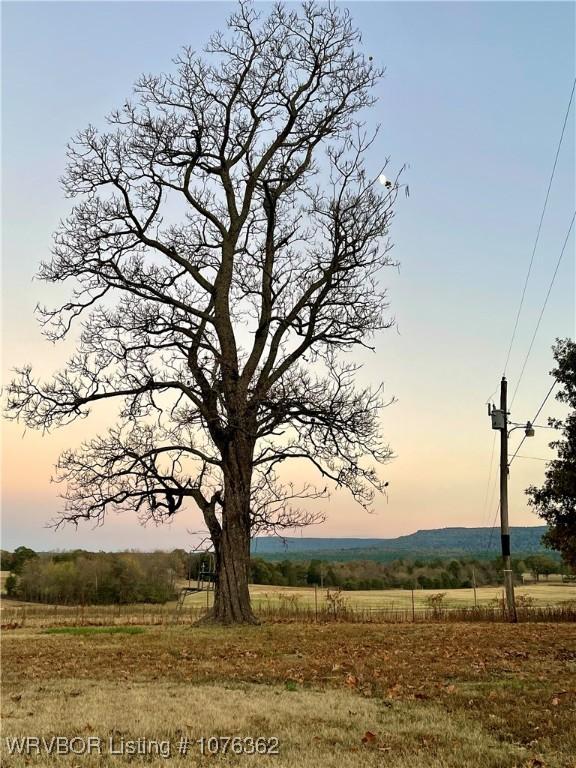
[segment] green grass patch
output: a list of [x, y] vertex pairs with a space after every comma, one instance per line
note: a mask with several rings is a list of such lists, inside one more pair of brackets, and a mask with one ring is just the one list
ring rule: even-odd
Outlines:
[[132, 635], [141, 634], [145, 631], [144, 628], [136, 626], [88, 626], [74, 627], [55, 627], [44, 630], [41, 634], [61, 634], [82, 635], [105, 634], [128, 634]]

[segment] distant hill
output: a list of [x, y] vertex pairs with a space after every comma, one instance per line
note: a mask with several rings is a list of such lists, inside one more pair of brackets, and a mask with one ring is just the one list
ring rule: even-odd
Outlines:
[[[456, 527], [451, 528], [420, 530], [415, 533], [391, 539], [341, 538], [314, 538], [290, 537], [283, 539], [276, 537], [256, 537], [252, 545], [252, 555], [273, 560], [284, 559], [367, 560], [387, 561], [398, 557], [415, 556], [432, 557], [472, 555], [483, 556], [496, 556], [499, 552], [499, 528], [472, 528]], [[517, 554], [524, 554], [547, 551], [540, 542], [547, 526], [531, 527], [511, 527], [512, 550]]]

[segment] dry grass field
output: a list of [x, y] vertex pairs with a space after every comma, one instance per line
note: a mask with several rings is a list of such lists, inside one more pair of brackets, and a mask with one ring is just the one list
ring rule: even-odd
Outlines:
[[[326, 596], [327, 590], [318, 588], [316, 595], [314, 588], [300, 587], [284, 587], [261, 585], [250, 585], [251, 596], [255, 609], [278, 606], [292, 603], [301, 607], [313, 607], [317, 598], [319, 607], [325, 606], [327, 602]], [[388, 590], [348, 591], [341, 593], [346, 605], [353, 609], [411, 609], [412, 593], [408, 590]], [[566, 603], [576, 603], [576, 584], [535, 584], [517, 587], [516, 596], [529, 598], [535, 606], [554, 606]], [[444, 605], [449, 608], [474, 607], [474, 589], [428, 590], [418, 589], [414, 591], [415, 609], [427, 608], [427, 598], [431, 595], [441, 592], [445, 594]], [[478, 606], [487, 606], [502, 596], [502, 587], [481, 587], [476, 590], [476, 598]], [[206, 593], [190, 594], [185, 599], [185, 605], [206, 605]]]
[[[337, 592], [311, 588], [251, 585], [251, 596], [256, 612], [265, 620], [322, 621], [336, 618], [359, 622], [453, 620], [502, 620], [502, 591], [497, 587], [478, 587], [475, 598], [473, 589], [457, 589], [442, 591], [442, 603], [434, 609], [428, 601], [440, 592], [433, 590], [414, 590], [413, 600], [411, 590], [356, 591]], [[95, 605], [52, 605], [5, 599], [0, 602], [0, 620], [2, 627], [8, 629], [58, 626], [113, 625], [149, 625], [194, 624], [212, 604], [212, 591], [187, 595], [182, 604], [172, 601], [165, 604]], [[519, 586], [516, 590], [520, 620], [559, 621], [574, 621], [576, 617], [576, 584]], [[331, 601], [330, 596], [336, 596], [336, 602]], [[475, 602], [479, 610], [474, 610]]]
[[[131, 765], [195, 766], [214, 765], [339, 768], [388, 766], [394, 768], [574, 768], [576, 761], [576, 632], [574, 624], [347, 624], [299, 624], [294, 622], [228, 629], [196, 626], [25, 628], [3, 633], [3, 738], [28, 735], [101, 738], [102, 754], [52, 757], [10, 755], [2, 742], [2, 765], [8, 768], [49, 765], [89, 768]], [[215, 736], [278, 738], [279, 755], [201, 755], [197, 738]], [[109, 738], [117, 750], [130, 739], [169, 740], [172, 756], [109, 755]], [[187, 755], [178, 754], [178, 743], [189, 738]]]
[[[250, 590], [253, 603], [256, 609], [283, 606], [314, 607], [316, 603], [321, 608], [327, 604], [327, 590], [318, 588], [316, 592], [313, 587], [284, 587], [264, 585], [251, 585]], [[416, 610], [426, 608], [429, 596], [441, 592], [445, 594], [444, 605], [448, 608], [473, 607], [475, 603], [479, 606], [488, 606], [502, 596], [502, 587], [479, 587], [476, 591], [476, 598], [473, 589], [460, 589], [432, 590], [418, 589], [414, 591], [414, 601]], [[402, 610], [412, 608], [412, 595], [410, 590], [388, 590], [347, 591], [342, 594], [344, 604], [352, 609], [379, 609]], [[543, 583], [518, 586], [515, 593], [521, 598], [527, 597], [534, 606], [555, 606], [565, 604], [576, 603], [576, 584], [563, 583]], [[188, 595], [185, 599], [185, 606], [204, 607], [210, 603], [211, 596], [204, 592]], [[9, 572], [0, 570], [0, 593], [4, 588], [4, 584]], [[16, 601], [6, 601], [2, 607], [7, 610], [23, 603]], [[181, 579], [178, 583], [178, 588], [187, 586], [188, 582]]]

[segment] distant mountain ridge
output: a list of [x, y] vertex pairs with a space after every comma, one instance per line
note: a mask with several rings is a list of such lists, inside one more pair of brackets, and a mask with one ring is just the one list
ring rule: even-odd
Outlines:
[[[355, 559], [388, 559], [392, 555], [405, 556], [410, 554], [431, 556], [481, 554], [491, 553], [495, 556], [499, 551], [499, 528], [477, 528], [451, 527], [438, 529], [420, 530], [411, 534], [389, 539], [361, 538], [336, 538], [288, 537], [284, 539], [276, 537], [255, 537], [252, 546], [252, 556], [275, 559], [282, 557], [300, 559], [316, 557], [335, 559], [339, 556], [346, 560]], [[542, 536], [547, 530], [546, 526], [524, 527], [511, 527], [511, 539], [513, 551], [522, 554], [546, 551], [541, 542]]]

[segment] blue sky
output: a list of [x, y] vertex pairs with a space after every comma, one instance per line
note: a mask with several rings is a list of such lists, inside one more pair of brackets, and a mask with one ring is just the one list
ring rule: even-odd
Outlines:
[[[328, 522], [309, 535], [394, 536], [420, 528], [492, 524], [496, 504], [486, 502], [492, 435], [484, 403], [498, 385], [574, 76], [574, 3], [352, 2], [348, 6], [363, 35], [363, 49], [388, 69], [368, 122], [383, 125], [372, 155], [375, 170], [387, 155], [393, 170], [405, 164], [411, 197], [399, 200], [391, 235], [401, 267], [383, 274], [398, 327], [379, 336], [375, 355], [365, 355], [365, 379], [385, 381], [387, 393], [398, 401], [383, 414], [383, 429], [398, 458], [381, 473], [390, 483], [389, 497], [376, 503], [377, 515], [368, 516], [338, 493], [328, 509]], [[66, 352], [42, 339], [32, 314], [35, 303], [66, 294], [31, 281], [40, 260], [47, 257], [52, 232], [70, 207], [58, 186], [67, 139], [90, 122], [99, 124], [106, 113], [124, 101], [139, 73], [168, 70], [181, 45], [201, 49], [212, 31], [221, 27], [233, 3], [84, 2], [54, 3], [8, 2], [3, 5], [2, 57], [3, 201], [3, 381], [13, 366], [30, 360], [44, 375], [66, 359]], [[181, 544], [187, 530], [200, 528], [198, 515], [191, 509], [164, 530], [138, 529], [133, 518], [111, 519], [104, 529], [47, 533], [42, 526], [58, 508], [57, 492], [48, 480], [58, 452], [102, 427], [96, 415], [84, 423], [47, 437], [22, 433], [22, 427], [9, 423], [4, 432], [3, 546], [167, 547]], [[574, 105], [570, 114], [508, 373], [513, 390], [574, 208]], [[574, 334], [574, 238], [572, 234], [514, 405], [512, 418], [520, 422], [532, 417], [548, 388], [553, 338]], [[542, 478], [543, 461], [518, 459], [511, 474], [511, 523], [538, 524], [527, 508], [523, 488]], [[548, 436], [542, 429], [525, 454], [545, 459]], [[557, 411], [553, 403], [542, 415]]]

